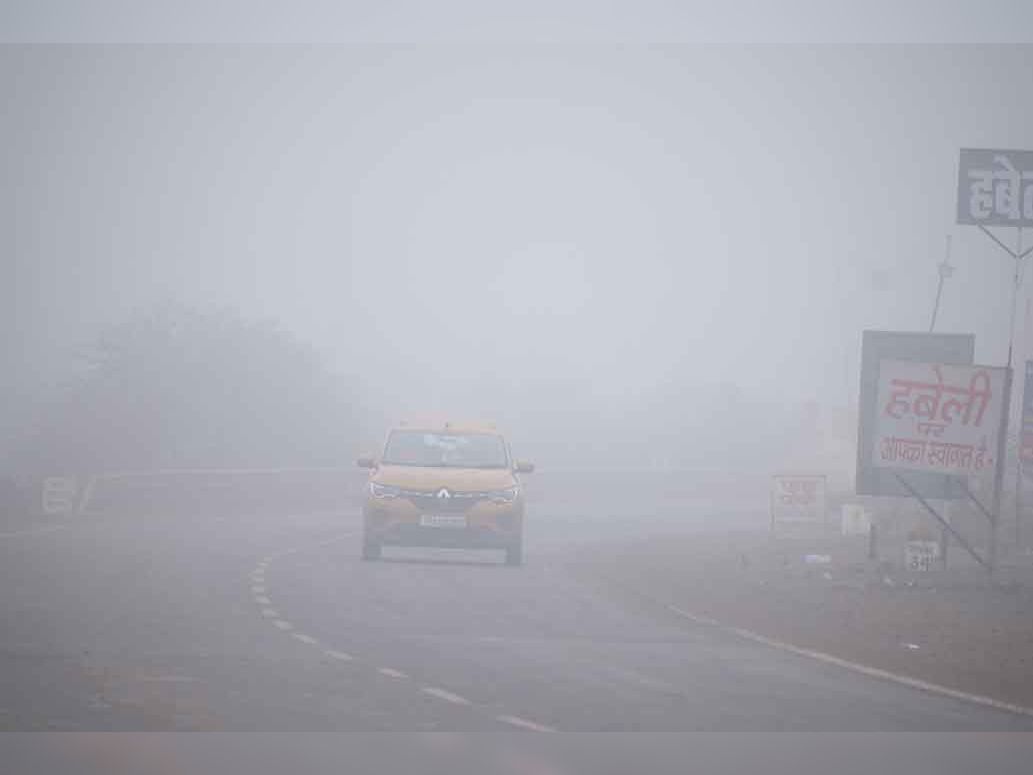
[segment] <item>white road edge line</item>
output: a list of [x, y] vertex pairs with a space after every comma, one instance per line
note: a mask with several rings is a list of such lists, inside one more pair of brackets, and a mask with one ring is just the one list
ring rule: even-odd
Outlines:
[[420, 688], [423, 693], [448, 702], [459, 705], [471, 705], [470, 701], [463, 697], [436, 687], [425, 686]]
[[279, 619], [279, 613], [275, 609], [269, 608], [262, 608], [261, 614], [264, 618]]
[[342, 661], [351, 661], [354, 659], [350, 654], [332, 649], [328, 649], [323, 652], [327, 656]]
[[385, 676], [386, 676], [398, 679], [407, 679], [408, 675], [404, 672], [385, 667], [377, 668], [377, 672]]
[[256, 604], [267, 606], [272, 605], [271, 601], [268, 597], [260, 596], [256, 596], [255, 599]]
[[864, 675], [927, 692], [1019, 715], [1033, 717], [1033, 708], [1026, 707], [955, 689], [855, 662], [816, 650], [799, 647], [789, 643], [770, 638], [746, 629], [726, 625], [711, 618], [692, 614], [672, 605], [667, 605], [667, 609], [673, 613], [696, 623], [709, 625], [762, 645], [799, 656], [832, 665]]
[[280, 629], [285, 631], [294, 630], [293, 625], [286, 621], [279, 619], [273, 621], [274, 625]]
[[259, 585], [252, 585], [251, 588], [251, 592], [256, 595], [263, 595], [267, 592], [265, 586]]
[[292, 637], [301, 642], [305, 643], [309, 645], [317, 645], [318, 641], [314, 638], [308, 635], [300, 633], [292, 633]]
[[668, 610], [680, 616], [700, 624], [719, 627], [724, 626], [719, 622], [709, 617], [693, 614], [678, 607], [673, 605], [667, 605]]

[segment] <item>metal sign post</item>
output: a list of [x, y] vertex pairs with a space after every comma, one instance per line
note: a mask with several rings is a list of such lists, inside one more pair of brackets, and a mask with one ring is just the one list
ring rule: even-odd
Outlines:
[[1026, 359], [1025, 366], [1023, 393], [1021, 403], [1019, 442], [1019, 451], [1016, 474], [1017, 480], [1015, 510], [1015, 531], [1014, 535], [1016, 548], [1022, 546], [1021, 524], [1023, 487], [1027, 473], [1033, 464], [1033, 361]]
[[987, 553], [989, 570], [992, 575], [996, 568], [998, 528], [1001, 516], [1001, 500], [1007, 448], [1007, 431], [1010, 402], [1013, 370], [1011, 366], [1011, 349], [1009, 345], [1009, 361], [1006, 369], [1003, 396], [1003, 403], [998, 434], [997, 455], [997, 460], [994, 472], [994, 483], [989, 542]]
[[[1033, 151], [994, 149], [962, 149], [960, 153], [957, 206], [957, 224], [976, 226], [1014, 260], [1014, 272], [1008, 342], [1007, 372], [1005, 386], [1005, 403], [998, 440], [998, 464], [995, 470], [990, 543], [987, 554], [992, 572], [997, 548], [997, 528], [1001, 515], [1001, 494], [1005, 461], [1007, 425], [1012, 383], [1013, 341], [1018, 292], [1022, 279], [1022, 261], [1033, 251], [1033, 247], [1023, 250], [1023, 228], [1033, 227]], [[992, 226], [1016, 228], [1016, 249], [1012, 249], [987, 227]]]

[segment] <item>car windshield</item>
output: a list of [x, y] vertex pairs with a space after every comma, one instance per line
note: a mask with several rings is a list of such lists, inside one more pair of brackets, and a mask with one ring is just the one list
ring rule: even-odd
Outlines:
[[476, 433], [441, 433], [421, 431], [393, 431], [389, 438], [382, 462], [386, 464], [433, 467], [470, 468], [504, 468], [508, 466], [508, 456], [504, 440], [499, 435]]

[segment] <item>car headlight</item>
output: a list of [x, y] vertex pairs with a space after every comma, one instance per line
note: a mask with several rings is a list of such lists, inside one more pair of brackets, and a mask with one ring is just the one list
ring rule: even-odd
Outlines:
[[381, 499], [394, 498], [398, 497], [401, 493], [401, 488], [395, 486], [382, 484], [370, 481], [369, 487], [370, 494], [375, 498]]
[[498, 503], [513, 503], [517, 498], [519, 494], [519, 486], [512, 486], [512, 487], [487, 493], [488, 498], [493, 502]]

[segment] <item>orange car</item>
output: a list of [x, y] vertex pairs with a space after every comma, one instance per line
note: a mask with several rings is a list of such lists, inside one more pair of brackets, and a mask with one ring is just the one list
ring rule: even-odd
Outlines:
[[400, 424], [389, 433], [381, 458], [366, 456], [359, 459], [359, 466], [370, 469], [367, 498], [364, 507], [363, 559], [378, 559], [384, 546], [417, 546], [494, 549], [505, 550], [507, 565], [520, 565], [523, 554], [524, 497], [519, 475], [533, 471], [532, 464], [513, 461], [506, 439], [492, 426], [446, 423]]

